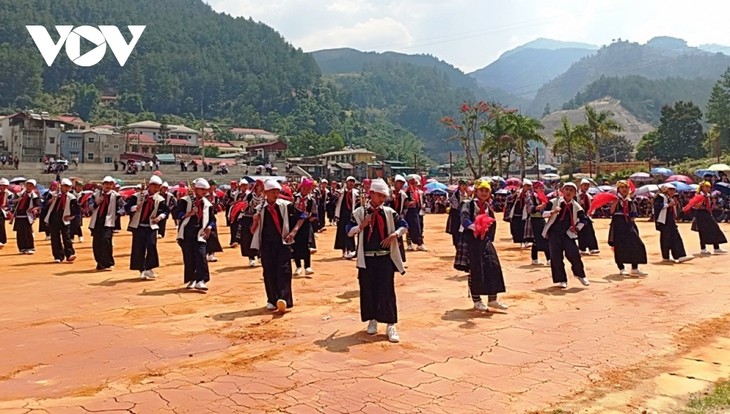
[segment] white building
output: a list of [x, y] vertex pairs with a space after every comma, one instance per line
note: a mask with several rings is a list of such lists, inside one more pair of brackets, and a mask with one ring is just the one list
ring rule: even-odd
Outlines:
[[[198, 142], [200, 131], [181, 125], [167, 124], [167, 137], [170, 139], [183, 139], [187, 141], [192, 145], [198, 145]], [[137, 134], [145, 134], [153, 137], [156, 141], [160, 141], [162, 139], [161, 128], [162, 124], [154, 121], [142, 121], [127, 125], [131, 132]]]

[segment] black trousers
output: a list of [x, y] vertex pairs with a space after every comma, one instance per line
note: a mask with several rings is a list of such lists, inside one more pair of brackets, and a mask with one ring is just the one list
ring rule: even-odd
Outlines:
[[287, 302], [287, 308], [293, 307], [292, 280], [291, 255], [290, 246], [283, 245], [280, 240], [277, 242], [263, 242], [260, 250], [265, 288], [268, 303], [274, 304], [281, 299]]
[[4, 245], [5, 244], [7, 244], [7, 236], [6, 232], [5, 223], [6, 219], [5, 219], [4, 215], [0, 214], [0, 243]]
[[571, 264], [571, 270], [576, 277], [582, 278], [586, 277], [584, 267], [578, 247], [575, 240], [570, 238], [566, 233], [559, 234], [551, 233], [548, 239], [551, 262], [551, 268], [552, 278], [554, 283], [567, 282], [567, 275], [563, 258], [565, 257]]
[[52, 219], [49, 221], [48, 228], [50, 233], [51, 243], [51, 248], [54, 259], [59, 260], [63, 260], [75, 255], [75, 251], [73, 247], [73, 242], [70, 233], [70, 225], [66, 225], [61, 221], [56, 221]]
[[594, 227], [592, 222], [588, 221], [584, 227], [579, 233], [578, 240], [579, 250], [584, 251], [588, 250], [591, 251], [595, 250], [599, 250], [598, 242], [596, 236]]
[[83, 237], [82, 228], [82, 218], [80, 217], [74, 217], [71, 222], [70, 227], [70, 234], [73, 239], [74, 236]]
[[104, 269], [109, 268], [115, 265], [112, 242], [114, 227], [100, 227], [92, 230], [92, 238], [93, 236], [92, 248], [95, 260], [97, 264], [97, 269]]
[[381, 323], [394, 324], [398, 321], [395, 289], [394, 282], [396, 270], [390, 256], [380, 256], [378, 257], [365, 257], [365, 261], [366, 269], [358, 269], [358, 278], [360, 290], [360, 301], [361, 319], [363, 322], [371, 320], [375, 320]]
[[178, 240], [178, 243], [181, 247], [183, 256], [184, 272], [184, 283], [203, 281], [204, 282], [210, 282], [210, 277], [207, 259], [206, 247], [206, 243], [200, 242], [192, 235], [187, 239]]
[[419, 216], [419, 211], [415, 208], [409, 208], [405, 216], [405, 219], [408, 225], [408, 241], [413, 243], [419, 246], [423, 244], [422, 231], [421, 225], [422, 221], [422, 216]]
[[140, 271], [151, 270], [159, 267], [159, 258], [157, 248], [157, 231], [145, 226], [140, 226], [136, 229], [132, 229], [132, 242], [130, 260], [130, 270], [135, 270]]
[[162, 220], [158, 223], [159, 228], [157, 232], [158, 233], [160, 237], [164, 238], [164, 237], [166, 233], [166, 229], [168, 220], [166, 216], [166, 218]]
[[671, 227], [665, 226], [660, 232], [660, 248], [663, 259], [670, 259], [670, 255], [675, 260], [686, 256], [686, 253], [681, 236], [676, 225]]
[[18, 249], [22, 252], [23, 251], [35, 249], [33, 235], [33, 230], [32, 226], [26, 217], [16, 217], [14, 224], [14, 228], [16, 232]]

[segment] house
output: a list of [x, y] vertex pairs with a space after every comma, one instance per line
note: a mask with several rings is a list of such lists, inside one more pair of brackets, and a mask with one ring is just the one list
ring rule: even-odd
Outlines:
[[289, 147], [286, 143], [276, 140], [278, 141], [273, 141], [255, 144], [251, 144], [246, 147], [246, 150], [250, 157], [258, 159], [260, 161], [269, 162], [273, 162], [278, 158], [282, 158], [284, 152]]
[[[197, 147], [200, 131], [181, 125], [166, 124], [166, 134], [168, 139], [183, 139]], [[163, 124], [153, 121], [148, 120], [129, 124], [127, 126], [132, 133], [149, 135], [155, 139], [155, 141], [162, 141], [165, 135], [161, 131]]]
[[371, 151], [364, 149], [348, 149], [344, 150], [325, 153], [320, 155], [319, 158], [323, 158], [327, 163], [342, 163], [357, 164], [364, 163], [368, 164], [373, 162], [377, 158], [377, 154]]
[[150, 135], [141, 133], [137, 133], [135, 134], [128, 134], [128, 151], [132, 153], [141, 154], [145, 156], [150, 157], [155, 153], [155, 149], [157, 145], [157, 141]]
[[110, 164], [115, 160], [119, 160], [121, 156], [125, 151], [125, 137], [109, 129], [96, 128], [88, 130], [73, 130], [62, 133], [59, 138], [60, 144], [60, 154], [67, 159], [70, 160], [77, 156], [80, 163], [95, 163], [99, 164], [103, 163]]
[[66, 160], [71, 160], [75, 157], [79, 158], [79, 162], [84, 162], [84, 140], [83, 131], [79, 130], [72, 130], [62, 133], [59, 138], [60, 142], [60, 153]]
[[16, 113], [5, 117], [0, 122], [0, 133], [9, 153], [18, 156], [23, 162], [37, 162], [47, 155], [56, 157], [60, 155], [60, 136], [62, 132], [73, 129], [73, 125], [62, 119], [50, 116], [46, 111], [39, 114], [32, 111]]
[[[234, 136], [236, 141], [240, 141], [246, 143], [254, 143], [264, 141], [274, 141], [278, 139], [278, 135], [274, 133], [262, 129], [242, 128], [232, 128], [229, 130]], [[237, 142], [234, 146], [240, 146]]]
[[218, 147], [220, 156], [234, 157], [239, 156], [244, 156], [248, 154], [245, 148], [238, 148], [233, 146], [229, 143], [225, 142], [209, 141], [205, 141], [204, 144], [205, 147]]

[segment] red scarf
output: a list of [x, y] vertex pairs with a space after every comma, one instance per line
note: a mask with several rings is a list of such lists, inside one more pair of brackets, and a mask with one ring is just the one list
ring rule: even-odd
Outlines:
[[99, 207], [99, 212], [103, 214], [101, 215], [106, 215], [107, 213], [107, 209], [110, 199], [110, 194], [102, 194], [102, 201]]
[[477, 200], [477, 204], [479, 208], [479, 214], [485, 214], [486, 212], [487, 207], [487, 203], [486, 201], [482, 203], [481, 201]]
[[147, 195], [144, 199], [141, 220], [145, 220], [147, 218], [153, 204], [154, 203], [151, 195]]
[[559, 220], [562, 221], [565, 219], [566, 213], [567, 215], [570, 211], [570, 219], [571, 225], [570, 229], [575, 233], [577, 233], [576, 226], [575, 227], [574, 217], [572, 213], [572, 203], [570, 203], [566, 201], [565, 203], [565, 207], [563, 208], [562, 213], [560, 216]]
[[275, 226], [279, 234], [282, 234], [282, 228], [281, 221], [277, 213], [275, 206], [275, 204], [268, 204], [267, 208], [271, 216]]
[[380, 208], [373, 210], [371, 209], [372, 216], [372, 220], [370, 224], [370, 231], [368, 237], [368, 242], [369, 242], [374, 232], [374, 227], [377, 227], [379, 233], [384, 240], [385, 236], [385, 232], [384, 228], [385, 228], [384, 220], [380, 213]]
[[27, 208], [30, 198], [27, 192], [21, 199], [18, 204], [18, 210], [21, 211]]
[[56, 203], [55, 210], [58, 211], [63, 211], [65, 207], [66, 203], [66, 193], [62, 193], [59, 198], [59, 199]]
[[196, 217], [197, 215], [198, 224], [202, 226], [203, 213], [204, 205], [203, 198], [199, 199], [195, 202], [197, 208], [197, 212]]
[[412, 200], [413, 201], [418, 204], [420, 201], [420, 197], [418, 189], [412, 189], [411, 191], [410, 189]]
[[5, 200], [6, 194], [5, 190], [1, 190], [3, 191], [0, 191], [0, 209], [5, 207]]
[[348, 210], [352, 211], [352, 195], [351, 190], [347, 190], [344, 195], [346, 204]]

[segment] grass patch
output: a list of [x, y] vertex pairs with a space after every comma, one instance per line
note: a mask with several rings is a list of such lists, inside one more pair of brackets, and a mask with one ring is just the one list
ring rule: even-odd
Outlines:
[[708, 392], [692, 397], [688, 403], [685, 413], [690, 414], [703, 414], [727, 412], [730, 410], [730, 381], [721, 381], [716, 383], [714, 389]]

